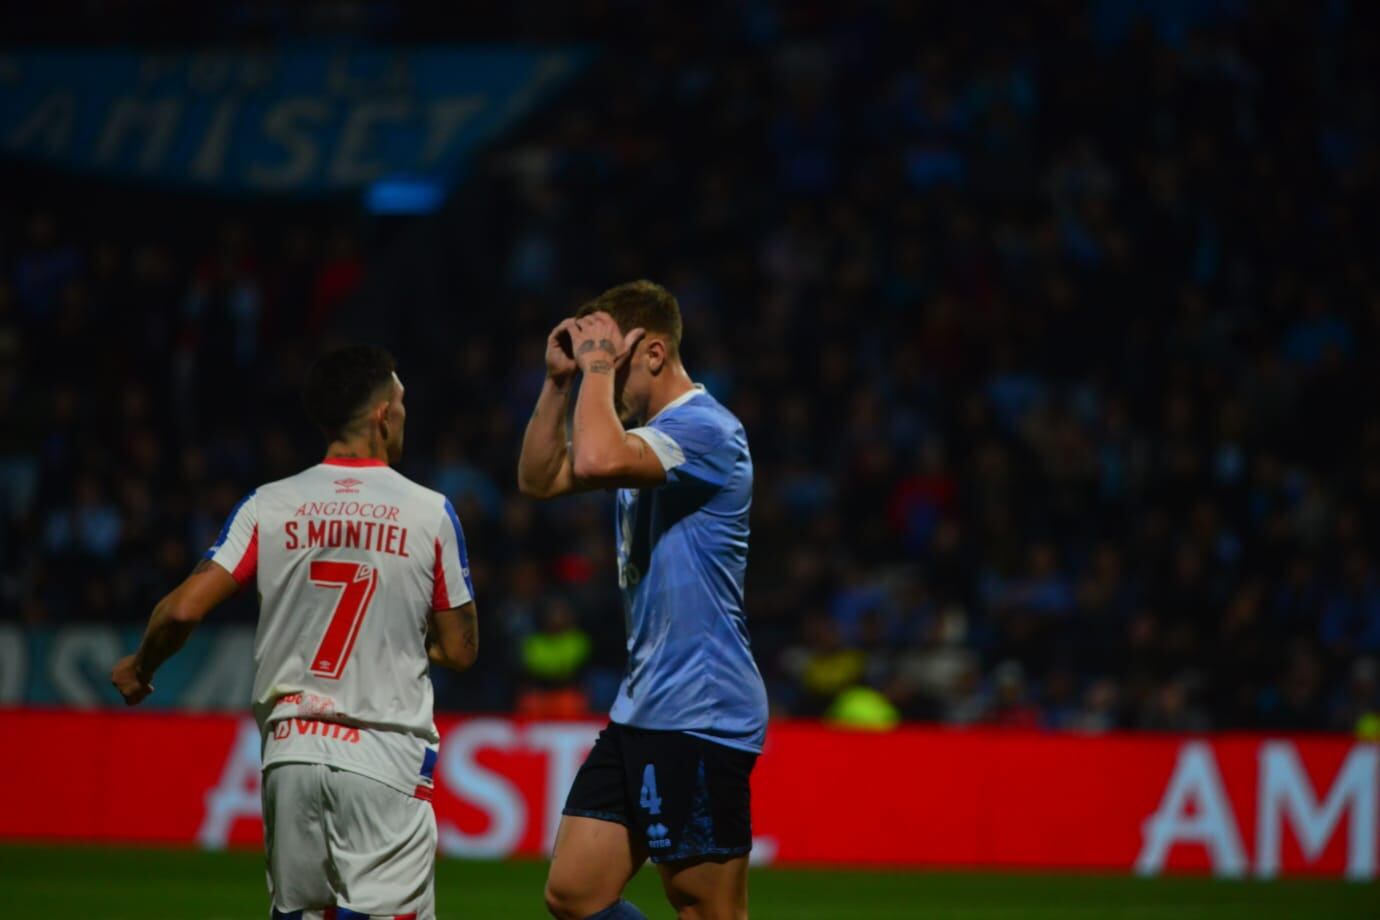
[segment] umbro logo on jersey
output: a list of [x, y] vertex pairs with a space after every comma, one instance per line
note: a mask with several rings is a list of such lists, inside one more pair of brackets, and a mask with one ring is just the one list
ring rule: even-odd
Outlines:
[[334, 480], [335, 484], [341, 488], [337, 488], [337, 494], [345, 493], [354, 494], [359, 494], [358, 486], [362, 485], [363, 481], [350, 477]]

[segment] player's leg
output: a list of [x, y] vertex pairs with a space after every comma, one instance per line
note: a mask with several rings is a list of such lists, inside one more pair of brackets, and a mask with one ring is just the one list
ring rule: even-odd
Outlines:
[[323, 817], [323, 785], [325, 768], [314, 764], [287, 763], [271, 767], [265, 771], [261, 784], [267, 872], [273, 917], [291, 916], [332, 906], [335, 900], [328, 864], [326, 834]]
[[610, 723], [600, 735], [573, 782], [558, 830], [544, 893], [547, 910], [559, 920], [584, 920], [591, 917], [607, 920], [643, 917], [635, 908], [620, 899], [625, 886], [646, 859], [647, 851], [630, 833], [620, 727]]
[[745, 920], [748, 916], [747, 897], [748, 855], [735, 856], [713, 856], [683, 861], [662, 863], [657, 865], [668, 900], [676, 910], [679, 920]]
[[585, 920], [596, 917], [600, 920], [632, 920], [645, 916], [621, 898], [623, 890], [647, 858], [645, 850], [635, 846], [626, 826], [609, 820], [567, 815], [561, 819], [544, 894], [547, 910], [558, 920]]
[[668, 899], [681, 918], [700, 920], [734, 920], [747, 917], [747, 865], [752, 843], [750, 807], [750, 777], [757, 755], [681, 732], [628, 730], [625, 741], [635, 832], [645, 838], [652, 860], [657, 866]]
[[373, 779], [344, 770], [327, 768], [325, 821], [330, 849], [330, 859], [338, 879], [336, 897], [337, 917], [405, 917], [417, 920], [435, 920], [434, 878], [437, 830], [432, 804]]

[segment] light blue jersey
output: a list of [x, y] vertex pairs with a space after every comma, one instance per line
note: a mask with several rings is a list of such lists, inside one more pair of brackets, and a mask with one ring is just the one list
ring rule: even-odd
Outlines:
[[628, 668], [610, 715], [614, 722], [647, 729], [678, 730], [743, 750], [760, 752], [765, 734], [767, 706], [764, 684], [753, 660], [743, 606], [753, 469], [744, 429], [733, 414], [699, 386], [665, 406], [646, 426], [629, 432], [643, 439], [662, 462], [668, 481], [658, 488], [618, 490], [618, 564], [627, 624]]

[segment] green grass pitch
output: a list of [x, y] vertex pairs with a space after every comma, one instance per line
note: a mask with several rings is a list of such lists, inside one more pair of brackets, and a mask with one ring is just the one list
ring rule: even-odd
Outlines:
[[[1202, 878], [1144, 879], [1113, 876], [754, 869], [749, 882], [753, 920], [899, 920], [903, 918], [950, 918], [968, 920], [1085, 918], [1089, 920], [1224, 918], [1338, 920], [1380, 917], [1380, 885], [1319, 881], [1231, 882]], [[193, 851], [8, 845], [0, 848], [0, 915], [18, 917], [189, 920], [264, 920], [267, 914], [261, 857], [251, 852], [208, 854]], [[439, 917], [515, 920], [545, 918], [540, 894], [546, 866], [539, 862], [465, 862], [442, 859], [437, 870]], [[672, 917], [653, 872], [646, 868], [634, 881], [628, 894], [654, 920]]]

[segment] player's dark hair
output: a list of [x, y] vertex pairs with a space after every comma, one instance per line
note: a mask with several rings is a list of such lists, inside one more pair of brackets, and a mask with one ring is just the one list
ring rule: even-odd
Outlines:
[[599, 311], [607, 312], [617, 323], [621, 332], [625, 333], [639, 327], [651, 332], [662, 333], [668, 338], [671, 353], [678, 353], [682, 336], [682, 320], [677, 300], [667, 289], [651, 281], [643, 279], [622, 284], [607, 290], [594, 299], [581, 306], [575, 316], [580, 317]]
[[304, 403], [308, 416], [328, 440], [337, 440], [343, 435], [358, 415], [391, 382], [396, 366], [394, 357], [385, 349], [370, 345], [353, 345], [338, 348], [321, 355], [308, 371], [304, 390]]

